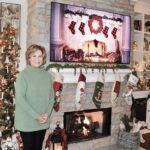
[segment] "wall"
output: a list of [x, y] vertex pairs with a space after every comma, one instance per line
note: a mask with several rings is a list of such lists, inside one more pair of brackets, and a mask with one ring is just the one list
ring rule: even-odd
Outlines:
[[[97, 148], [112, 144], [117, 143], [117, 139], [120, 120], [121, 116], [125, 113], [130, 112], [130, 106], [127, 105], [125, 101], [122, 97], [122, 92], [124, 86], [122, 82], [121, 90], [117, 106], [113, 108], [110, 101], [111, 92], [114, 80], [114, 76], [113, 72], [109, 70], [106, 75], [107, 81], [105, 84], [103, 96], [102, 101], [102, 108], [107, 107], [112, 107], [112, 125], [111, 130], [111, 136], [105, 138], [93, 140], [86, 142], [77, 143], [73, 144], [69, 144], [69, 150], [80, 150], [78, 149], [87, 150], [94, 150]], [[50, 2], [52, 1], [46, 0], [28, 0], [28, 20], [27, 41], [27, 45], [34, 43], [38, 43], [44, 45], [47, 49], [48, 59], [49, 57], [49, 47], [50, 45], [49, 40], [50, 34], [49, 36], [50, 30]], [[67, 111], [75, 111], [75, 93], [77, 84], [78, 76], [78, 71], [76, 76], [74, 75], [74, 71], [70, 69], [66, 69], [60, 72], [64, 75], [65, 81], [63, 92], [63, 96], [62, 100], [60, 104], [60, 109], [57, 113], [53, 111], [51, 118], [50, 132], [56, 127], [56, 121], [61, 121], [61, 127], [63, 127], [63, 113]], [[131, 15], [133, 21], [133, 15], [134, 3], [127, 0], [107, 0], [109, 1], [101, 0], [92, 0], [94, 1], [88, 0], [57, 0], [57, 2], [65, 3], [70, 4], [87, 7], [96, 9], [100, 9], [118, 13]], [[86, 89], [84, 96], [84, 100], [83, 109], [91, 109], [96, 108], [92, 100], [95, 84], [96, 79], [98, 75], [98, 71], [94, 70], [94, 74], [91, 70], [86, 74], [87, 78]], [[125, 70], [124, 74], [127, 72]], [[123, 75], [122, 78], [123, 81]], [[111, 78], [110, 76], [111, 73]]]
[[150, 14], [150, 10], [149, 7], [150, 9], [150, 4], [148, 0], [143, 0], [145, 1], [139, 0], [138, 0], [136, 4], [135, 5], [134, 10], [137, 12], [141, 12], [146, 14]]

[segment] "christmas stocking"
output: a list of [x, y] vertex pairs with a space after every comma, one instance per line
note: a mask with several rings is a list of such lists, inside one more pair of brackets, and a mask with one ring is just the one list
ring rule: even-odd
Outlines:
[[68, 27], [72, 33], [73, 34], [75, 34], [75, 28], [74, 30], [76, 23], [75, 21], [71, 21], [70, 25]]
[[118, 70], [115, 74], [115, 81], [112, 89], [111, 96], [111, 100], [112, 106], [116, 106], [118, 98], [120, 92], [121, 80], [120, 73], [119, 75]]
[[85, 30], [84, 32], [85, 24], [86, 23], [81, 22], [80, 27], [79, 25], [79, 29], [83, 36], [84, 34], [85, 36]]
[[58, 72], [57, 71], [54, 75], [54, 84], [53, 82], [54, 96], [55, 101], [54, 104], [54, 109], [57, 113], [59, 110], [59, 104], [61, 100], [61, 96], [63, 87], [63, 83], [64, 77]]
[[118, 29], [115, 27], [114, 27], [111, 33], [113, 36], [115, 40], [116, 38], [116, 34]]
[[103, 30], [104, 31], [102, 31], [106, 38], [108, 38], [108, 33], [109, 27], [105, 26]]
[[94, 91], [93, 96], [93, 101], [97, 108], [100, 108], [101, 106], [102, 95], [104, 86], [104, 76], [103, 72], [100, 72], [100, 73], [96, 82]]
[[76, 92], [76, 99], [75, 104], [76, 110], [80, 110], [82, 106], [82, 101], [83, 95], [85, 91], [85, 86], [86, 78], [84, 74], [82, 74], [82, 71], [79, 76], [77, 87]]
[[123, 94], [123, 98], [124, 97], [126, 102], [128, 105], [132, 105], [132, 97], [133, 87], [136, 87], [139, 80], [139, 79], [136, 72], [134, 71], [132, 72], [131, 72], [128, 78], [126, 90]]

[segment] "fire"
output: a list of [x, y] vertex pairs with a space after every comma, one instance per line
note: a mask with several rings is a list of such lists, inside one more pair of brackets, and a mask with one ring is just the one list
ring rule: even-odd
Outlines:
[[84, 126], [83, 128], [83, 134], [86, 136], [88, 136], [89, 129], [88, 131]]
[[[87, 129], [83, 126], [83, 134], [86, 136], [88, 136], [89, 130]], [[87, 117], [85, 117], [84, 121], [84, 125], [85, 124], [89, 125], [90, 123], [90, 122]]]
[[90, 122], [87, 117], [85, 117], [84, 122], [85, 124], [89, 125], [90, 123]]

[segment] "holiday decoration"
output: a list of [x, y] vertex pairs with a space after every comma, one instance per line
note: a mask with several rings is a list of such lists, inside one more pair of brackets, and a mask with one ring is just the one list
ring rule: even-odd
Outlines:
[[68, 27], [72, 33], [73, 34], [75, 34], [75, 28], [74, 30], [76, 23], [75, 21], [71, 21], [70, 25]]
[[61, 95], [63, 87], [63, 82], [64, 78], [59, 72], [55, 72], [57, 73], [54, 73], [54, 81], [53, 85], [55, 97], [54, 108], [54, 109], [57, 113], [59, 110], [59, 104], [61, 100]]
[[114, 64], [98, 64], [98, 65], [94, 63], [89, 64], [81, 63], [80, 64], [78, 63], [73, 64], [71, 63], [59, 64], [61, 63], [51, 63], [46, 66], [46, 70], [49, 70], [51, 68], [55, 68], [59, 71], [61, 69], [69, 68], [73, 68], [76, 75], [76, 69], [78, 68], [82, 68], [86, 70], [87, 71], [89, 69], [93, 69], [91, 70], [98, 69], [96, 70], [106, 69], [104, 70], [111, 69], [119, 68], [122, 69], [129, 69], [129, 66], [125, 65], [121, 65], [117, 64], [118, 65]]
[[14, 118], [15, 102], [14, 97], [15, 97], [14, 93], [15, 94], [14, 84], [16, 80], [16, 76], [18, 72], [18, 69], [19, 59], [18, 59], [20, 47], [16, 41], [16, 29], [9, 25], [5, 27], [4, 27], [2, 32], [0, 34], [0, 136], [1, 146], [5, 146], [8, 148], [5, 150], [13, 149], [10, 147], [14, 147], [12, 140], [11, 142], [11, 137], [14, 133], [15, 135], [14, 124]]
[[93, 101], [97, 108], [100, 108], [101, 106], [102, 96], [104, 85], [104, 73], [102, 72], [100, 72], [97, 80], [95, 86], [95, 88], [93, 96]]
[[96, 15], [92, 15], [94, 16], [90, 16], [90, 18], [88, 22], [88, 23], [91, 33], [93, 33], [97, 34], [101, 32], [103, 28], [103, 22], [101, 17]]
[[10, 25], [15, 28], [15, 41], [13, 42], [18, 41], [20, 40], [20, 31], [21, 23], [20, 25], [21, 15], [21, 6], [20, 4], [10, 3], [6, 2], [6, 3], [1, 1], [0, 6], [0, 17], [1, 15], [0, 20], [0, 29], [1, 27], [0, 31], [1, 30], [7, 26], [8, 25]]
[[111, 33], [114, 38], [115, 40], [116, 38], [116, 34], [118, 29], [115, 27], [114, 27]]
[[124, 116], [120, 119], [124, 125], [125, 127], [125, 131], [130, 132], [131, 128], [132, 130], [131, 121], [130, 119], [125, 113]]
[[106, 38], [108, 38], [108, 33], [109, 27], [107, 26], [105, 26], [103, 30], [104, 31], [102, 31]]
[[46, 141], [45, 148], [47, 150], [68, 150], [67, 139], [66, 131], [65, 129], [61, 129], [60, 127], [60, 123], [58, 120], [56, 123], [56, 127], [54, 131], [49, 135]]
[[125, 87], [125, 91], [123, 93], [123, 97], [124, 97], [126, 102], [128, 105], [132, 105], [132, 94], [134, 87], [136, 87], [138, 83], [139, 79], [136, 71], [132, 71], [131, 73], [127, 74], [126, 79], [127, 77], [126, 81], [127, 80], [126, 82], [127, 86]]
[[115, 72], [115, 81], [112, 89], [111, 96], [111, 102], [113, 106], [116, 106], [118, 99], [119, 94], [121, 85], [121, 78], [119, 73], [117, 72], [119, 71]]
[[84, 74], [83, 75], [82, 71], [81, 69], [80, 73], [77, 86], [76, 93], [76, 97], [75, 104], [76, 110], [80, 110], [82, 106], [82, 103], [83, 95], [85, 91], [85, 86], [86, 78]]
[[85, 35], [85, 30], [84, 32], [85, 24], [86, 23], [81, 22], [80, 26], [79, 27], [80, 32], [81, 30], [82, 35]]

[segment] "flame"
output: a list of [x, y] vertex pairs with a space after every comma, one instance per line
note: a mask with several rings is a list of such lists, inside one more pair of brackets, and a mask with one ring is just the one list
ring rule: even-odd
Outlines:
[[88, 131], [84, 126], [83, 128], [83, 133], [86, 137], [88, 135]]
[[90, 123], [90, 122], [87, 117], [85, 117], [84, 122], [85, 124], [89, 125]]
[[[83, 134], [86, 136], [88, 136], [89, 130], [84, 127], [83, 128]], [[85, 124], [89, 125], [90, 123], [90, 122], [87, 117], [85, 117], [84, 122]]]

